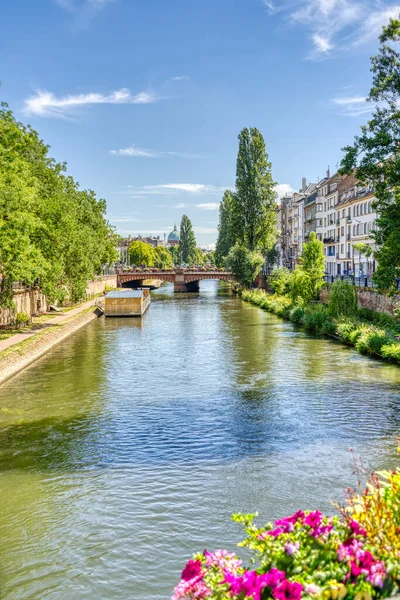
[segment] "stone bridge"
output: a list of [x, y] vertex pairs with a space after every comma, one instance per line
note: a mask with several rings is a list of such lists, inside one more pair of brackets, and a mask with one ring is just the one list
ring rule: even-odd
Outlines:
[[143, 281], [151, 279], [172, 282], [174, 285], [174, 292], [198, 292], [201, 280], [222, 280], [231, 282], [234, 281], [233, 274], [227, 271], [209, 270], [181, 269], [178, 268], [170, 270], [159, 270], [153, 269], [146, 271], [141, 270], [117, 271], [117, 283], [118, 287], [142, 287]]

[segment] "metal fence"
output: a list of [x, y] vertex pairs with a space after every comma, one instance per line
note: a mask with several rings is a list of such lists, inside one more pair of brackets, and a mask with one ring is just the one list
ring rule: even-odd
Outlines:
[[366, 276], [354, 277], [356, 276], [333, 275], [326, 275], [325, 280], [327, 284], [330, 284], [337, 280], [347, 281], [353, 285], [359, 287], [371, 288], [375, 288], [377, 286], [372, 281], [371, 277]]

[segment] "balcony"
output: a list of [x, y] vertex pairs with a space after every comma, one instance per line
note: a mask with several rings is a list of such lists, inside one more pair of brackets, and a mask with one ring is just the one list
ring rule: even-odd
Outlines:
[[340, 241], [340, 237], [338, 234], [336, 237], [336, 242], [339, 242]]
[[337, 252], [336, 257], [337, 261], [339, 259], [339, 255]]
[[332, 237], [326, 237], [321, 240], [325, 243], [332, 243], [334, 242], [334, 238]]
[[346, 238], [348, 241], [351, 240], [351, 234], [347, 234]]

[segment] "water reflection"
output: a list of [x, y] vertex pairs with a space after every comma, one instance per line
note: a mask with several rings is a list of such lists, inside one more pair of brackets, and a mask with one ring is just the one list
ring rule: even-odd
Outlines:
[[394, 438], [399, 429], [399, 368], [367, 359], [334, 342], [311, 336], [231, 295], [228, 288], [204, 281], [200, 295], [174, 296], [170, 285], [153, 293], [153, 302], [143, 321], [126, 319], [100, 319], [58, 346], [55, 351], [0, 388], [0, 441], [0, 578], [3, 599], [137, 598], [141, 600], [167, 600], [184, 559], [195, 549], [225, 545], [232, 547], [239, 534], [238, 526], [229, 522], [231, 512], [259, 510], [266, 519], [282, 515], [302, 506], [331, 510], [330, 501], [353, 481], [349, 445], [362, 454], [371, 467], [392, 466], [396, 458]]

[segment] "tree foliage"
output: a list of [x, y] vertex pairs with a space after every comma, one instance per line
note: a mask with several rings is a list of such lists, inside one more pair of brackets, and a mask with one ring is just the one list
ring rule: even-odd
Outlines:
[[14, 281], [21, 281], [28, 285], [38, 285], [50, 300], [62, 299], [68, 293], [72, 300], [78, 300], [84, 296], [88, 279], [101, 272], [103, 266], [113, 263], [117, 257], [115, 246], [114, 231], [105, 219], [106, 205], [105, 200], [97, 200], [93, 191], [79, 190], [79, 184], [70, 176], [66, 175], [66, 165], [58, 163], [48, 156], [49, 147], [41, 140], [35, 130], [16, 121], [12, 112], [4, 102], [0, 107], [0, 306], [12, 306], [12, 286]]
[[234, 237], [232, 217], [233, 197], [234, 195], [232, 191], [226, 190], [221, 201], [219, 211], [219, 225], [218, 230], [219, 230], [215, 253], [215, 261], [218, 267], [222, 267], [224, 259], [228, 254], [231, 248], [234, 244]]
[[355, 287], [347, 281], [343, 281], [339, 279], [332, 284], [329, 291], [329, 297], [328, 306], [330, 314], [335, 317], [346, 316], [352, 316], [356, 314], [358, 308], [357, 293]]
[[134, 240], [129, 247], [129, 251], [130, 261], [132, 265], [138, 266], [149, 267], [154, 266], [156, 258], [156, 254], [154, 249], [151, 245], [139, 240]]
[[363, 183], [375, 183], [375, 208], [378, 212], [377, 230], [372, 234], [378, 246], [374, 254], [379, 263], [374, 278], [380, 289], [395, 290], [395, 279], [400, 277], [400, 94], [400, 54], [392, 42], [400, 42], [400, 20], [392, 19], [380, 36], [380, 47], [377, 55], [371, 58], [373, 82], [367, 101], [375, 104], [375, 109], [369, 122], [361, 128], [361, 135], [355, 137], [353, 145], [344, 148], [345, 156], [342, 161], [342, 172], [349, 172], [356, 168], [358, 179]]
[[162, 246], [157, 246], [154, 250], [154, 266], [161, 269], [171, 269], [173, 266], [173, 259], [171, 254], [168, 249]]
[[276, 294], [281, 295], [288, 295], [290, 294], [293, 271], [285, 267], [280, 267], [273, 270], [271, 274], [268, 278], [268, 282], [271, 287]]
[[236, 244], [230, 251], [225, 260], [225, 265], [227, 269], [233, 273], [237, 282], [244, 288], [250, 288], [260, 272], [261, 268], [264, 263], [263, 257], [259, 252], [251, 251], [245, 247], [238, 244]]
[[275, 244], [277, 235], [276, 214], [276, 200], [275, 183], [272, 178], [271, 167], [262, 134], [255, 128], [244, 128], [239, 135], [239, 145], [236, 174], [236, 193], [232, 195], [232, 234], [234, 241], [242, 244], [251, 251], [259, 250], [263, 252], [272, 249]]
[[199, 248], [196, 248], [195, 251], [195, 255], [194, 264], [197, 265], [201, 266], [205, 264], [205, 255], [203, 251]]
[[185, 215], [183, 215], [180, 226], [180, 235], [179, 252], [181, 261], [185, 264], [194, 264], [196, 259], [196, 239], [193, 230], [192, 224], [189, 218]]
[[293, 300], [297, 302], [302, 301], [308, 303], [318, 299], [320, 291], [324, 284], [325, 265], [324, 246], [322, 241], [317, 238], [315, 232], [311, 232], [309, 242], [304, 244], [300, 260], [293, 273], [291, 280], [291, 290], [290, 294]]

